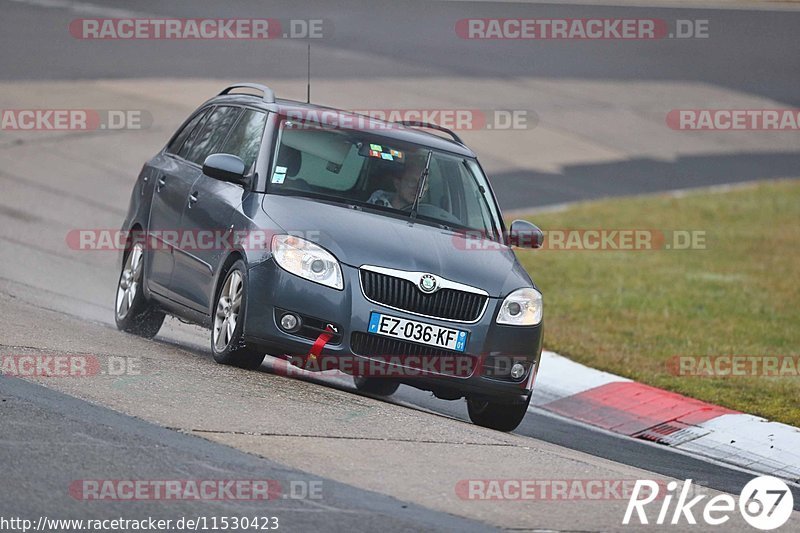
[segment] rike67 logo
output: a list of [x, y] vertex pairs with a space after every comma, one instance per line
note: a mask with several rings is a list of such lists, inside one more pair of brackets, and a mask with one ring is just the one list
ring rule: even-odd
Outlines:
[[[692, 480], [686, 480], [678, 493], [678, 482], [673, 481], [666, 484], [666, 494], [659, 494], [660, 486], [655, 481], [637, 479], [622, 522], [625, 526], [633, 523], [634, 513], [639, 524], [650, 524], [645, 507], [657, 500], [661, 503], [657, 516], [653, 523], [658, 525], [697, 524], [699, 516], [707, 525], [722, 525], [729, 521], [737, 506], [735, 497], [727, 494], [719, 494], [700, 504], [709, 495], [701, 494], [689, 499], [692, 492]], [[766, 531], [778, 528], [785, 524], [791, 516], [794, 504], [793, 496], [788, 486], [780, 479], [770, 476], [760, 476], [747, 483], [742, 490], [738, 498], [738, 509], [745, 521], [754, 528]], [[673, 500], [675, 504], [671, 510]]]

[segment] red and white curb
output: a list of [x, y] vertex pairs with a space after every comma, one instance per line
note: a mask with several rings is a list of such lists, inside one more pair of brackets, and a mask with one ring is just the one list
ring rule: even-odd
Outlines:
[[544, 351], [530, 409], [541, 409], [574, 420], [613, 432], [666, 445], [690, 453], [759, 473], [767, 474], [800, 484], [800, 429], [690, 398], [587, 367], [552, 352]]

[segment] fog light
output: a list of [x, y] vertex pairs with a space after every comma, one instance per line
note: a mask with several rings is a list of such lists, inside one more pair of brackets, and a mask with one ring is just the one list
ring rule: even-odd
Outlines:
[[291, 313], [286, 313], [281, 317], [280, 324], [281, 328], [289, 332], [293, 332], [299, 329], [300, 323], [300, 319], [295, 315]]
[[522, 377], [525, 373], [525, 368], [522, 364], [518, 363], [515, 363], [512, 367], [510, 374], [513, 379], [518, 379]]

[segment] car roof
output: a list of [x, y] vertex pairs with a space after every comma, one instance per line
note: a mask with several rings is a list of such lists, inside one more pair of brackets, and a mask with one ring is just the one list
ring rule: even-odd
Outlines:
[[212, 103], [227, 103], [262, 108], [288, 118], [295, 117], [306, 117], [310, 120], [316, 117], [324, 117], [323, 113], [333, 112], [337, 114], [337, 120], [353, 125], [352, 129], [358, 131], [374, 131], [381, 136], [405, 142], [427, 146], [435, 150], [448, 152], [475, 159], [475, 153], [464, 144], [443, 137], [418, 128], [394, 123], [336, 108], [286, 99], [276, 98], [274, 102], [267, 102], [261, 97], [248, 94], [225, 94], [210, 99], [204, 105]]

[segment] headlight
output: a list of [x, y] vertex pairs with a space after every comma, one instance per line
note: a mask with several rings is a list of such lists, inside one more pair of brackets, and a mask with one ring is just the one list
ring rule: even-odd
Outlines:
[[543, 313], [542, 302], [542, 295], [536, 290], [532, 288], [521, 288], [511, 293], [503, 302], [499, 313], [496, 322], [500, 324], [523, 326], [531, 326], [539, 324], [542, 320]]
[[301, 238], [289, 235], [275, 235], [272, 240], [271, 249], [276, 262], [282, 268], [291, 273], [314, 282], [341, 290], [343, 286], [343, 278], [340, 266], [336, 258], [330, 253], [316, 244]]

